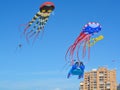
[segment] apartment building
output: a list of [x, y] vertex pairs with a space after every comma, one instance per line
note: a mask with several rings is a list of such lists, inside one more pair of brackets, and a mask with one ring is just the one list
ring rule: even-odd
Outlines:
[[84, 77], [84, 82], [83, 80], [80, 84], [80, 90], [117, 90], [117, 86], [116, 75], [116, 70], [112, 69], [114, 70], [109, 70], [105, 67], [99, 67], [98, 69], [94, 69], [89, 72], [85, 72]]

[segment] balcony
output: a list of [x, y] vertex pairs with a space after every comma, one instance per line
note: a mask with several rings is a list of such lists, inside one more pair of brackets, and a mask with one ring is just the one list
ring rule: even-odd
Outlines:
[[102, 81], [98, 82], [101, 84], [104, 84], [104, 82]]
[[106, 86], [107, 89], [110, 89], [110, 86]]
[[100, 73], [99, 76], [104, 76], [104, 74], [102, 73]]
[[110, 82], [107, 82], [106, 84], [106, 88], [109, 89], [110, 89]]

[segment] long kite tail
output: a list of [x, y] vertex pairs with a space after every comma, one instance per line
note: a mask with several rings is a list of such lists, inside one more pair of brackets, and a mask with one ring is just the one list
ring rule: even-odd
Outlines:
[[79, 55], [79, 50], [82, 43], [84, 44], [83, 47], [82, 57], [83, 59], [86, 53], [86, 45], [88, 41], [89, 34], [85, 34], [85, 37], [81, 40], [80, 40], [78, 45], [77, 48], [77, 58], [80, 62]]
[[[86, 49], [87, 43], [89, 46], [90, 42], [90, 37], [89, 33], [86, 37], [83, 48], [83, 53], [82, 58], [84, 58], [86, 54]], [[90, 54], [89, 55], [90, 51], [90, 47], [88, 47], [88, 58]]]
[[67, 56], [70, 51], [69, 57], [72, 57], [70, 59], [72, 62], [73, 56], [74, 51], [76, 47], [76, 46], [78, 43], [80, 39], [84, 38], [84, 34], [82, 32], [77, 38], [74, 43], [74, 44], [69, 47], [67, 51], [65, 56], [65, 60], [67, 60]]
[[81, 33], [77, 38], [74, 43], [74, 44], [69, 47], [67, 51], [65, 56], [65, 60], [67, 60], [67, 56], [69, 52], [70, 62], [71, 60], [73, 64], [73, 55], [77, 45], [83, 41], [87, 34]]
[[[81, 38], [79, 37], [83, 38], [84, 36], [83, 32], [82, 34], [81, 32], [80, 34], [75, 41], [74, 44], [69, 47], [65, 55], [65, 59], [67, 62], [67, 56], [70, 50], [71, 53], [71, 49], [74, 47], [72, 46], [76, 46], [78, 42], [78, 40]], [[70, 55], [71, 55], [71, 54], [70, 53]]]
[[29, 35], [30, 35], [35, 31], [32, 30], [26, 33], [26, 39], [28, 43], [29, 41]]
[[[77, 39], [75, 43], [74, 44], [75, 48], [74, 46], [71, 52], [71, 55], [73, 59], [73, 55], [76, 48], [78, 48], [79, 51], [80, 45], [83, 41], [84, 43], [85, 37], [86, 39], [87, 34], [82, 33], [80, 37], [78, 38]], [[78, 52], [78, 51], [77, 50], [77, 52]]]
[[[90, 59], [90, 47], [88, 47], [88, 59]], [[87, 41], [88, 41], [88, 46], [90, 46], [90, 34]]]

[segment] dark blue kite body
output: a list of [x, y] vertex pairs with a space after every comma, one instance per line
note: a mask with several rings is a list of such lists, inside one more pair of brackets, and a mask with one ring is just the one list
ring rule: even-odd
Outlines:
[[84, 70], [85, 68], [84, 64], [79, 64], [79, 62], [76, 62], [72, 67], [69, 72], [67, 76], [68, 79], [71, 75], [78, 75], [78, 79], [82, 78], [84, 74]]

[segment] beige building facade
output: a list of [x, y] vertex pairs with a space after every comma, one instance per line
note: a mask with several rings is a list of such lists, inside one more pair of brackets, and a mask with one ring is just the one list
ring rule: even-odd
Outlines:
[[100, 67], [97, 69], [93, 69], [93, 70], [89, 72], [85, 72], [84, 77], [84, 82], [83, 80], [80, 84], [80, 90], [117, 90], [117, 86], [116, 75], [116, 70], [109, 70], [105, 67]]

